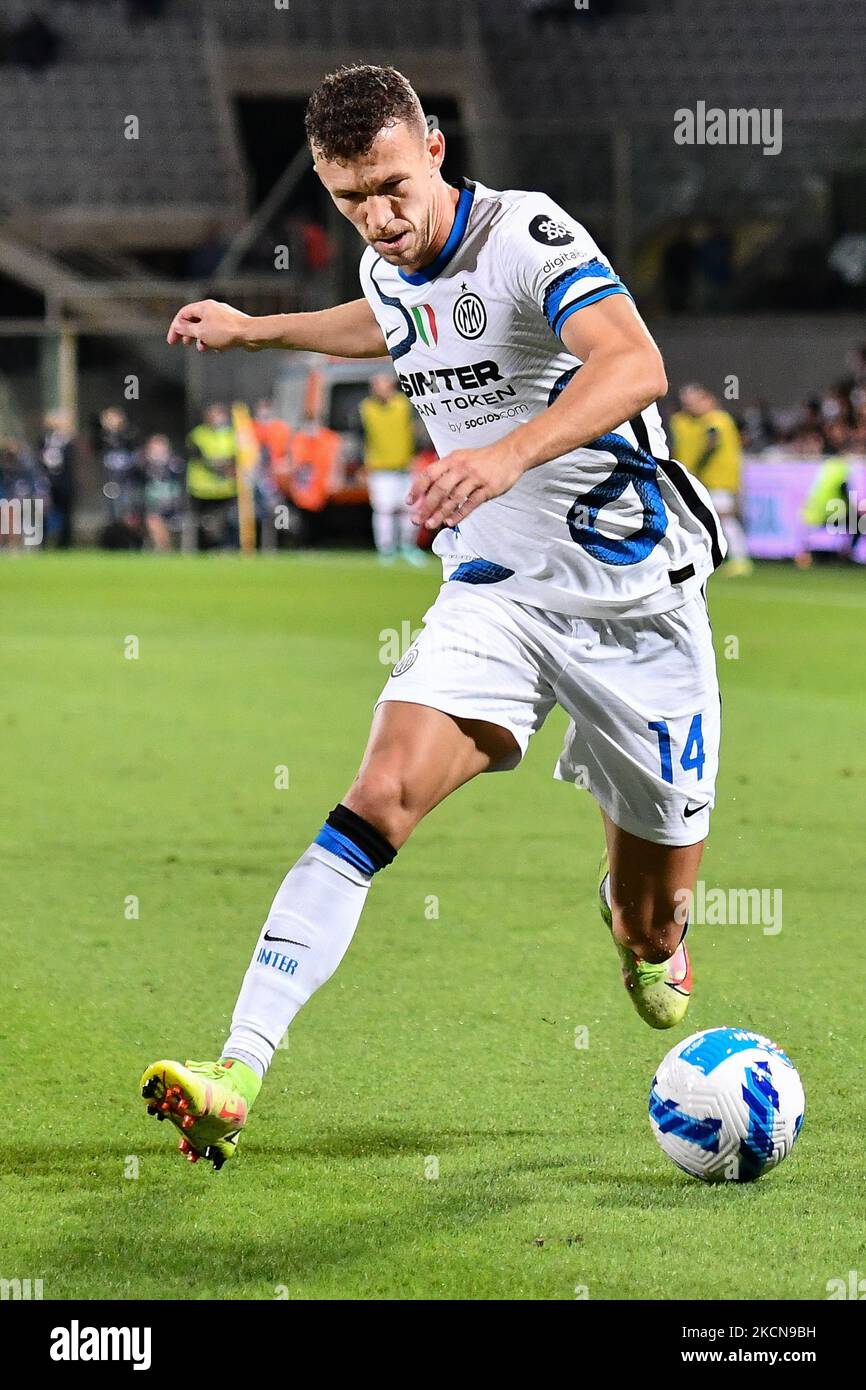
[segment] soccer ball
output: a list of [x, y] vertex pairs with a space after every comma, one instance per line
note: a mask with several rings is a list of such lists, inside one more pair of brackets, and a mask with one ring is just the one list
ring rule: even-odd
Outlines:
[[654, 1077], [649, 1098], [649, 1117], [655, 1137], [668, 1157], [685, 1172], [709, 1182], [753, 1181], [780, 1163], [790, 1153], [803, 1122], [805, 1102], [801, 1079], [792, 1062], [778, 1046], [759, 1034], [735, 1028], [720, 1027], [693, 1034], [668, 1052]]

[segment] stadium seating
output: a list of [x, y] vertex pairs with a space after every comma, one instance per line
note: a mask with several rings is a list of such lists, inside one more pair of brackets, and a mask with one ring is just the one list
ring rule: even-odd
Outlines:
[[401, 49], [459, 48], [471, 16], [472, 5], [456, 0], [436, 0], [435, 4], [404, 3], [400, 0], [341, 0], [337, 3], [319, 3], [315, 0], [292, 0], [288, 8], [279, 10], [269, 5], [252, 6], [251, 0], [222, 0], [215, 8], [215, 18], [225, 41], [237, 45], [261, 43], [289, 45], [334, 53], [366, 45], [379, 49], [383, 45]]
[[[58, 63], [38, 73], [6, 63], [0, 71], [0, 197], [4, 214], [14, 210], [19, 221], [29, 213], [61, 211], [67, 221], [79, 210], [88, 216], [101, 209], [198, 208], [215, 215], [239, 211], [243, 198], [243, 174], [218, 109], [219, 95], [209, 77], [200, 0], [174, 0], [160, 20], [131, 25], [123, 0], [3, 0], [3, 23], [7, 28], [35, 12], [61, 34], [62, 47]], [[124, 120], [132, 114], [139, 119], [139, 139], [124, 138]]]
[[[851, 43], [851, 0], [829, 0], [810, 6], [785, 0], [724, 0], [696, 11], [690, 1], [619, 0], [611, 15], [590, 10], [548, 19], [533, 17], [519, 0], [439, 0], [432, 6], [398, 0], [294, 0], [286, 10], [260, 0], [170, 0], [161, 19], [131, 24], [126, 0], [4, 0], [1, 27], [7, 30], [35, 12], [61, 34], [59, 60], [37, 73], [6, 62], [0, 70], [0, 214], [14, 233], [53, 245], [88, 245], [83, 229], [121, 249], [165, 238], [192, 245], [208, 225], [238, 226], [246, 208], [246, 184], [230, 108], [233, 92], [244, 92], [244, 76], [224, 81], [221, 74], [250, 74], [251, 91], [271, 96], [292, 59], [295, 94], [307, 73], [351, 57], [403, 60], [426, 89], [454, 97], [474, 130], [467, 171], [489, 180], [544, 187], [610, 244], [614, 187], [628, 194], [631, 242], [637, 250], [680, 215], [784, 221], [808, 201], [833, 169], [846, 167], [861, 147], [866, 114], [862, 80], [866, 31]], [[782, 108], [784, 145], [779, 156], [756, 159], [754, 148], [674, 145], [673, 112], [701, 101], [714, 106]], [[122, 122], [131, 114], [140, 120], [140, 139], [124, 139]], [[153, 216], [139, 240], [135, 231], [142, 214]], [[497, 149], [508, 154], [497, 168]]]
[[[830, 166], [844, 164], [861, 137], [852, 122], [866, 119], [862, 72], [866, 49], [866, 28], [859, 43], [851, 44], [851, 0], [823, 0], [820, 6], [795, 5], [788, 0], [723, 0], [696, 13], [689, 0], [671, 0], [667, 6], [634, 4], [618, 11], [612, 20], [587, 23], [582, 13], [560, 20], [532, 21], [520, 5], [478, 0], [484, 46], [496, 52], [495, 75], [521, 138], [518, 144], [524, 182], [537, 178], [537, 169], [579, 216], [593, 196], [584, 171], [590, 162], [611, 192], [610, 131], [617, 126], [632, 132], [634, 180], [631, 199], [637, 238], [673, 212], [782, 214], [802, 201], [804, 185]], [[684, 172], [683, 150], [672, 143], [673, 112], [701, 101], [719, 107], [781, 107], [784, 117], [784, 151], [755, 168], [754, 150], [694, 147]], [[547, 118], [552, 109], [558, 113], [555, 125]]]

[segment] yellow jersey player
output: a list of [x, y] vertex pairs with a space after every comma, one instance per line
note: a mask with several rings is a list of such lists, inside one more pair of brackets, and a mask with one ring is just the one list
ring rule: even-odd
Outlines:
[[671, 419], [673, 453], [708, 489], [728, 543], [728, 561], [722, 572], [729, 577], [744, 576], [752, 571], [745, 532], [738, 514], [741, 479], [742, 450], [739, 430], [735, 421], [708, 389], [698, 384], [689, 384], [680, 391], [681, 410]]
[[412, 564], [425, 564], [425, 558], [414, 542], [418, 531], [411, 519], [407, 499], [416, 449], [413, 410], [404, 393], [399, 389], [394, 371], [384, 371], [371, 378], [369, 395], [360, 403], [359, 411], [364, 440], [364, 467], [372, 513], [374, 541], [380, 562], [387, 564], [393, 561], [399, 551]]

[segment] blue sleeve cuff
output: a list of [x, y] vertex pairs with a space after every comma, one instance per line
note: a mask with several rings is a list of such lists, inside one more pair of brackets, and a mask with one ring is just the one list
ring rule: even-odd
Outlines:
[[566, 305], [558, 312], [551, 325], [554, 332], [561, 338], [563, 325], [577, 311], [591, 304], [596, 303], [610, 296], [623, 293], [632, 298], [630, 292], [622, 283], [605, 286], [582, 297]]

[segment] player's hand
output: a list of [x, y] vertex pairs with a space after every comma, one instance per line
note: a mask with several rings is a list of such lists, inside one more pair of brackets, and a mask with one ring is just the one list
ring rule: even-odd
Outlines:
[[505, 442], [481, 448], [458, 450], [430, 464], [415, 477], [407, 499], [414, 525], [426, 525], [431, 530], [441, 525], [454, 526], [461, 522], [484, 502], [505, 492], [517, 481], [524, 470], [513, 453]]
[[212, 350], [222, 351], [241, 346], [247, 346], [245, 330], [252, 317], [224, 303], [210, 299], [185, 305], [176, 315], [172, 322], [167, 335], [167, 342], [171, 345], [180, 342], [187, 346], [195, 346], [200, 351]]

